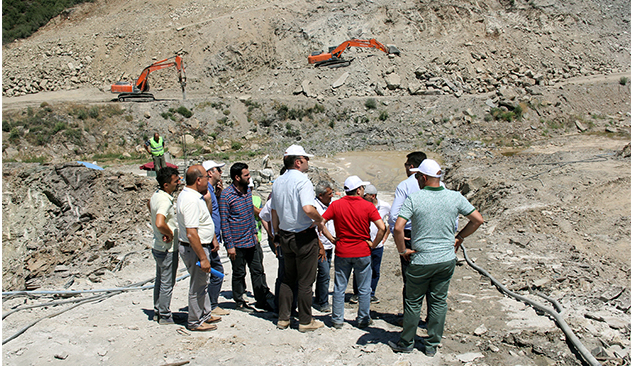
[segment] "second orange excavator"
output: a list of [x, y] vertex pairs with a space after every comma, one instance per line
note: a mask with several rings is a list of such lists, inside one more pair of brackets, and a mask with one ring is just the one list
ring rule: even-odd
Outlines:
[[117, 98], [121, 103], [128, 100], [133, 101], [152, 101], [155, 99], [152, 93], [147, 93], [149, 89], [148, 77], [151, 72], [170, 67], [176, 67], [178, 74], [178, 80], [181, 86], [183, 94], [183, 99], [186, 99], [185, 89], [186, 83], [185, 66], [181, 57], [182, 56], [175, 56], [158, 61], [144, 68], [137, 80], [133, 84], [128, 82], [119, 81], [111, 86], [111, 92], [119, 94]]
[[328, 52], [313, 52], [308, 58], [308, 62], [311, 64], [315, 64], [315, 67], [327, 66], [331, 67], [343, 67], [349, 65], [353, 59], [347, 60], [343, 59], [341, 55], [345, 50], [351, 47], [357, 47], [376, 48], [388, 54], [400, 55], [400, 51], [394, 46], [387, 47], [381, 43], [374, 39], [367, 40], [353, 39], [344, 42], [338, 46], [330, 47]]

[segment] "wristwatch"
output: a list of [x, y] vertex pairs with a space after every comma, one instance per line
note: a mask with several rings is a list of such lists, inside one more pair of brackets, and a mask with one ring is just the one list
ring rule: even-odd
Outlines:
[[405, 250], [401, 252], [399, 252], [399, 256], [400, 254], [401, 256], [407, 253], [406, 252], [407, 249], [405, 247]]

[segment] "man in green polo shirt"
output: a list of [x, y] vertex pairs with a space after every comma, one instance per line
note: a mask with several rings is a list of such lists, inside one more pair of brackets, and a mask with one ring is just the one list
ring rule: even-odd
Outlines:
[[[425, 159], [418, 168], [412, 168], [421, 190], [408, 196], [405, 200], [398, 214], [393, 233], [398, 252], [410, 262], [406, 272], [407, 282], [402, 333], [398, 342], [388, 342], [394, 352], [411, 352], [414, 347], [414, 340], [419, 320], [421, 305], [426, 293], [429, 307], [427, 327], [428, 335], [424, 347], [425, 355], [433, 357], [442, 337], [447, 309], [446, 301], [450, 280], [453, 274], [456, 262], [456, 252], [465, 238], [475, 232], [483, 222], [482, 216], [461, 193], [444, 188], [440, 185], [441, 169], [438, 163], [430, 159]], [[411, 237], [412, 249], [406, 248], [404, 242], [404, 227], [408, 220], [412, 222]], [[460, 214], [466, 216], [470, 221], [456, 236], [455, 219]]]
[[149, 139], [145, 143], [145, 147], [146, 151], [152, 155], [154, 164], [154, 169], [157, 173], [161, 168], [167, 167], [164, 155], [165, 150], [165, 146], [163, 138], [159, 136], [158, 132], [155, 132], [154, 137]]

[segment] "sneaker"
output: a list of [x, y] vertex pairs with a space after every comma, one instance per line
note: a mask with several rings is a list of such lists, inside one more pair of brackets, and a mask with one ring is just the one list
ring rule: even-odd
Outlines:
[[277, 328], [282, 330], [287, 329], [290, 325], [290, 320], [278, 320], [277, 324]]
[[242, 304], [240, 304], [236, 305], [236, 310], [244, 312], [249, 314], [254, 312], [254, 308], [245, 303]]
[[388, 341], [388, 344], [394, 352], [399, 353], [411, 353], [413, 350], [413, 345], [408, 347], [405, 347], [401, 346], [399, 342], [397, 343], [396, 343], [392, 341]]
[[358, 295], [352, 295], [349, 300], [349, 303], [352, 304], [357, 304], [358, 302]]
[[366, 328], [374, 323], [372, 319], [370, 319], [367, 321], [358, 322], [358, 328], [362, 329]]
[[324, 313], [330, 313], [331, 311], [331, 305], [327, 303], [323, 305], [316, 305], [315, 303], [314, 308], [318, 311]]
[[374, 304], [376, 304], [380, 303], [380, 299], [375, 296], [372, 296], [370, 302]]
[[216, 330], [217, 328], [217, 326], [213, 324], [207, 324], [203, 322], [200, 326], [193, 328], [189, 328], [190, 331], [209, 331]]
[[210, 315], [210, 316], [206, 321], [205, 319], [205, 323], [209, 324], [218, 322], [222, 320], [223, 319], [219, 316]]
[[311, 323], [303, 325], [304, 324], [299, 324], [299, 330], [300, 332], [304, 332], [313, 331], [324, 326], [324, 323], [318, 320], [314, 319], [312, 319]]
[[342, 322], [340, 323], [333, 323], [333, 327], [336, 329], [342, 329], [344, 325], [344, 323]]
[[171, 325], [175, 324], [175, 323], [172, 317], [168, 317], [170, 318], [160, 318], [158, 321], [159, 324], [162, 325]]
[[434, 356], [436, 353], [436, 349], [429, 346], [425, 346], [424, 348], [424, 352], [426, 356], [430, 357], [434, 357]]
[[230, 313], [230, 311], [226, 309], [224, 309], [218, 306], [219, 307], [214, 308], [211, 313], [215, 315], [222, 316], [229, 315]]

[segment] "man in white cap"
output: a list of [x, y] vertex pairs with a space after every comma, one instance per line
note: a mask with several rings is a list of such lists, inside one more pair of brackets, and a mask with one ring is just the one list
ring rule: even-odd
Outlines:
[[271, 209], [274, 232], [278, 233], [284, 259], [285, 274], [280, 288], [278, 328], [285, 329], [289, 327], [293, 294], [292, 288], [298, 286], [297, 299], [299, 323], [299, 331], [303, 332], [310, 331], [323, 327], [323, 323], [312, 318], [312, 287], [316, 277], [317, 263], [319, 256], [324, 256], [325, 252], [317, 237], [316, 226], [323, 232], [323, 219], [315, 207], [313, 185], [305, 173], [309, 168], [308, 160], [314, 155], [307, 154], [301, 145], [291, 145], [284, 154], [284, 165], [288, 171], [275, 180], [272, 190]]
[[[323, 215], [325, 221], [333, 220], [337, 237], [332, 237], [328, 230], [323, 231], [329, 240], [335, 244], [335, 282], [332, 300], [332, 318], [333, 326], [338, 329], [342, 328], [344, 323], [344, 299], [349, 277], [353, 269], [358, 284], [359, 298], [359, 305], [357, 317], [357, 326], [364, 329], [372, 323], [370, 316], [371, 270], [371, 250], [381, 242], [386, 230], [384, 223], [375, 206], [371, 203], [363, 199], [366, 185], [371, 183], [362, 180], [357, 176], [350, 176], [345, 180], [344, 187], [347, 196], [331, 203]], [[377, 225], [378, 232], [374, 240], [370, 240], [370, 223]]]
[[[431, 357], [435, 354], [442, 337], [447, 308], [446, 300], [451, 277], [454, 271], [456, 260], [456, 252], [465, 238], [474, 233], [483, 222], [481, 214], [459, 192], [446, 189], [440, 185], [441, 169], [437, 162], [427, 158], [418, 167], [409, 169], [414, 173], [421, 190], [408, 196], [400, 209], [393, 233], [399, 254], [410, 262], [406, 272], [407, 281], [403, 327], [400, 339], [397, 343], [391, 341], [387, 342], [395, 352], [411, 352], [414, 347], [414, 339], [418, 325], [422, 301], [426, 294], [429, 310], [427, 325], [428, 337], [425, 341], [424, 353]], [[459, 214], [466, 216], [470, 222], [455, 236], [455, 218]], [[412, 224], [411, 249], [405, 247], [405, 225], [410, 219]]]
[[[215, 239], [213, 248], [210, 253], [210, 263], [212, 268], [224, 274], [224, 269], [219, 254], [220, 243], [222, 242], [221, 227], [221, 220], [218, 202], [218, 195], [216, 192], [220, 193], [223, 187], [221, 173], [225, 163], [218, 163], [212, 160], [202, 162], [203, 167], [207, 173], [208, 179], [208, 191], [204, 198], [211, 214], [215, 229]], [[208, 288], [208, 292], [211, 303], [212, 313], [220, 316], [229, 314], [229, 310], [219, 307], [219, 297], [221, 290], [223, 279], [216, 276], [211, 276]]]
[[[372, 249], [371, 254], [371, 303], [379, 303], [380, 301], [376, 295], [376, 290], [380, 275], [380, 270], [382, 258], [383, 257], [384, 245], [389, 235], [389, 231], [386, 231], [386, 233], [381, 241], [376, 248]], [[374, 185], [370, 184], [365, 187], [365, 192], [363, 197], [366, 201], [370, 202], [375, 206], [383, 220], [386, 223], [391, 207], [389, 204], [377, 198], [378, 191]], [[354, 294], [350, 300], [350, 303], [358, 303], [358, 288], [355, 276], [353, 279], [353, 286]], [[374, 240], [379, 230], [373, 222], [370, 226], [370, 240]]]

